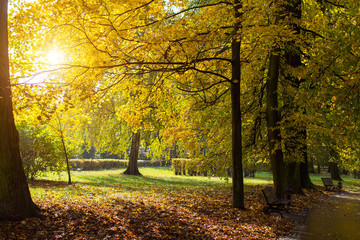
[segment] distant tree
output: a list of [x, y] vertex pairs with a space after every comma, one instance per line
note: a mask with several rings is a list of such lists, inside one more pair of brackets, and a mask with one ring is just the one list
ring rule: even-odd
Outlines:
[[131, 175], [141, 175], [138, 169], [137, 160], [138, 160], [140, 144], [140, 138], [141, 134], [140, 130], [136, 130], [138, 131], [132, 133], [131, 149], [130, 150], [129, 161], [128, 166], [124, 174]]

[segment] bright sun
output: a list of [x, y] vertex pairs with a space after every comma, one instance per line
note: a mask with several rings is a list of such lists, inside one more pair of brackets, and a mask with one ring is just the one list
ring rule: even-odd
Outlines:
[[49, 64], [54, 65], [61, 64], [63, 62], [64, 58], [63, 54], [56, 50], [51, 50], [47, 55], [48, 60]]

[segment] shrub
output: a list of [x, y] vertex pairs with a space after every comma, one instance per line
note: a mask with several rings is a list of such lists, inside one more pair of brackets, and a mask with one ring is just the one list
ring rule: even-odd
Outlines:
[[[71, 159], [70, 161], [70, 165], [72, 169], [91, 170], [92, 170], [115, 169], [128, 167], [127, 166], [128, 164], [128, 160], [112, 159]], [[164, 160], [160, 161], [140, 160], [138, 160], [138, 166], [141, 167], [151, 167], [164, 166], [168, 166], [169, 162]]]
[[197, 159], [174, 158], [172, 160], [172, 166], [176, 175], [186, 175], [186, 174], [191, 176], [200, 175], [207, 176], [207, 171], [203, 169], [207, 169], [203, 166], [203, 161], [201, 161]]
[[29, 178], [33, 180], [36, 178], [41, 171], [48, 169], [59, 172], [64, 168], [63, 154], [61, 148], [60, 142], [53, 139], [47, 134], [42, 134], [40, 129], [20, 129], [19, 132], [20, 141], [19, 142], [20, 153], [22, 160], [24, 168], [25, 175]]
[[175, 173], [175, 175], [186, 175], [186, 162], [190, 160], [189, 159], [179, 158], [173, 158], [172, 161], [172, 168], [174, 169]]

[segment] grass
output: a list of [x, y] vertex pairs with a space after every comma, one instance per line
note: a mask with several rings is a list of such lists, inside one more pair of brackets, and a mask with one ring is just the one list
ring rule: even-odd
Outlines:
[[[92, 203], [113, 200], [120, 196], [124, 199], [137, 201], [138, 198], [146, 199], [156, 197], [166, 202], [166, 198], [171, 198], [180, 195], [191, 197], [195, 192], [203, 193], [207, 191], [212, 191], [216, 194], [217, 192], [228, 195], [231, 191], [231, 178], [191, 176], [178, 176], [168, 167], [143, 167], [139, 169], [143, 176], [131, 176], [122, 174], [125, 169], [94, 171], [72, 171], [72, 180], [74, 184], [70, 185], [66, 184], [67, 180], [67, 176], [65, 172], [58, 174], [47, 172], [41, 178], [42, 182], [30, 184], [30, 190], [35, 201], [41, 201], [44, 199], [51, 201], [67, 201], [71, 199], [74, 201], [85, 199]], [[263, 185], [272, 184], [272, 175], [267, 172], [257, 172], [255, 178], [244, 178], [245, 189], [253, 186], [261, 189]], [[350, 176], [343, 176], [343, 190], [360, 192], [360, 179], [354, 179]], [[311, 179], [314, 184], [322, 186], [321, 177], [329, 176], [327, 174], [311, 174]], [[44, 181], [49, 181], [48, 184], [44, 183]]]
[[44, 181], [57, 181], [58, 185], [48, 184], [48, 187], [42, 183], [30, 185], [32, 194], [35, 201], [50, 197], [59, 200], [65, 200], [70, 197], [74, 199], [79, 198], [84, 198], [91, 199], [98, 202], [112, 197], [116, 197], [120, 195], [124, 198], [129, 199], [140, 198], [138, 197], [147, 198], [153, 196], [171, 196], [176, 194], [180, 191], [184, 194], [191, 194], [192, 190], [197, 191], [203, 189], [229, 189], [232, 185], [225, 179], [214, 177], [201, 177], [175, 176], [172, 170], [167, 167], [161, 167], [153, 168], [149, 167], [139, 168], [143, 176], [131, 176], [122, 174], [125, 169], [108, 170], [98, 171], [76, 171], [72, 172], [72, 180], [73, 184], [70, 186], [66, 184], [67, 180], [67, 176], [65, 172], [61, 173], [60, 175], [52, 173], [45, 173], [40, 179]]
[[[131, 176], [122, 174], [126, 169], [105, 170], [97, 171], [72, 171], [71, 175], [72, 181], [76, 184], [88, 184], [94, 186], [107, 188], [105, 186], [121, 186], [131, 193], [134, 189], [145, 192], [150, 189], [177, 188], [189, 187], [193, 188], [216, 187], [223, 187], [227, 188], [231, 187], [231, 178], [210, 177], [196, 176], [186, 176], [174, 175], [173, 170], [169, 167], [143, 167], [139, 169], [143, 176]], [[269, 172], [256, 172], [256, 178], [244, 178], [244, 185], [261, 185], [272, 184], [272, 176]], [[342, 176], [343, 182], [343, 189], [350, 191], [360, 192], [360, 179], [355, 179], [351, 176]], [[67, 175], [65, 171], [59, 174], [48, 172], [42, 175], [40, 179], [45, 180], [65, 182], [67, 181]], [[310, 174], [311, 180], [314, 184], [322, 186], [321, 177], [329, 177], [329, 174]], [[36, 193], [36, 189], [31, 190]]]
[[[349, 175], [342, 175], [341, 177], [343, 181], [342, 180], [343, 188], [344, 190], [349, 191], [356, 192], [360, 192], [360, 179], [356, 179]], [[321, 174], [310, 174], [311, 181], [315, 184], [318, 185], [323, 185], [321, 178], [324, 177], [330, 177], [330, 174], [327, 174], [323, 173]], [[337, 184], [337, 182], [333, 180], [334, 184]]]

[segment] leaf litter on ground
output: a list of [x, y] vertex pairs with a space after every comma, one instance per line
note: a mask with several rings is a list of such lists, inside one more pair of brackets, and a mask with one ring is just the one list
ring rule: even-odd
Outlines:
[[[126, 186], [119, 184], [101, 184], [79, 183], [68, 185], [64, 182], [52, 181], [35, 181], [30, 184], [31, 189], [35, 189], [33, 196], [35, 202], [42, 210], [43, 218], [33, 218], [20, 221], [6, 221], [0, 222], [0, 239], [274, 239], [289, 234], [294, 222], [286, 219], [267, 215], [262, 211], [266, 204], [261, 190], [266, 185], [245, 185], [245, 204], [246, 210], [240, 210], [231, 207], [231, 186], [206, 186], [202, 187], [175, 185], [171, 187], [149, 186]], [[314, 190], [305, 190], [305, 195], [294, 195], [292, 211], [300, 211], [306, 208], [311, 208], [312, 203], [323, 197], [322, 188], [318, 187]]]

